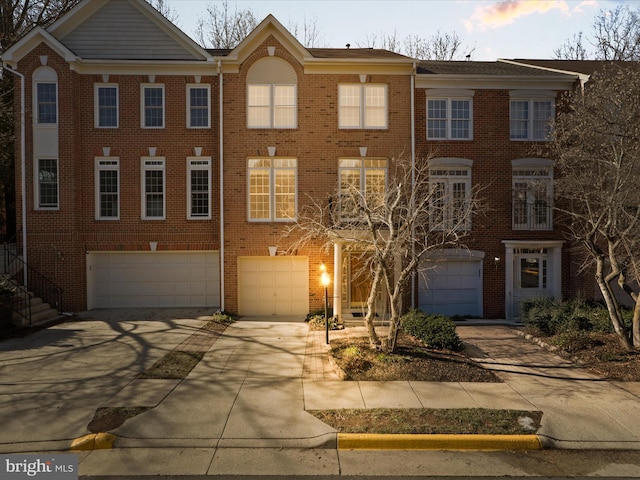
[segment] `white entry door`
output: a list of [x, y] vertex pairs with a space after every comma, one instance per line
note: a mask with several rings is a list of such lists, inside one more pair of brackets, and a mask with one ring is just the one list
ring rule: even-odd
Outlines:
[[298, 256], [277, 256], [273, 257], [238, 257], [238, 314], [245, 316], [278, 316], [305, 315], [309, 313], [309, 282], [308, 257]]

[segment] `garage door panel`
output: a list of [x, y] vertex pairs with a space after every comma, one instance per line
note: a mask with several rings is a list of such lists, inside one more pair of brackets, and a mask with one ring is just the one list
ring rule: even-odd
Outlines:
[[460, 261], [454, 260], [437, 264], [434, 269], [423, 267], [419, 282], [419, 308], [427, 313], [435, 313], [450, 316], [459, 315], [482, 316], [482, 294], [481, 261]]
[[89, 308], [128, 307], [174, 307], [205, 306], [218, 307], [220, 303], [219, 293], [219, 267], [218, 252], [208, 251], [206, 252], [91, 252], [89, 256], [87, 277]]
[[238, 279], [239, 311], [240, 315], [306, 315], [308, 311], [308, 257], [286, 257], [238, 257]]

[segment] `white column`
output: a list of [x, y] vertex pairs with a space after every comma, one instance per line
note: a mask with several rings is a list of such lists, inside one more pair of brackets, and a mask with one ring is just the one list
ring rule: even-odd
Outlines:
[[336, 242], [334, 245], [334, 265], [333, 269], [334, 273], [333, 284], [333, 314], [339, 319], [341, 318], [342, 302], [341, 285], [342, 287], [342, 248], [340, 243]]

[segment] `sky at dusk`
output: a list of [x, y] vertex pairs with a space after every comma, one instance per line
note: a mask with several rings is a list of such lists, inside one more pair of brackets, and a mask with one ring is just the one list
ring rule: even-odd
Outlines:
[[[448, 33], [455, 32], [469, 50], [473, 49], [472, 60], [493, 60], [500, 58], [552, 58], [554, 50], [581, 30], [589, 38], [595, 16], [602, 10], [611, 10], [622, 4], [634, 9], [640, 8], [640, 0], [517, 0], [495, 1], [472, 0], [238, 0], [228, 0], [230, 10], [251, 10], [261, 22], [270, 12], [287, 28], [314, 23], [320, 32], [318, 46], [342, 48], [348, 43], [353, 47], [369, 47], [372, 40], [395, 34], [400, 41], [411, 35], [427, 39], [437, 32]], [[194, 40], [198, 19], [207, 15], [207, 7], [214, 5], [220, 8], [222, 4], [219, 0], [165, 0], [177, 16], [177, 25]]]

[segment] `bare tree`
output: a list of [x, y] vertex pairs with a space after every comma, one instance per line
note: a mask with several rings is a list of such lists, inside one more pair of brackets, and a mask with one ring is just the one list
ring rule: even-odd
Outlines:
[[410, 35], [401, 40], [397, 37], [397, 31], [391, 34], [371, 35], [367, 35], [363, 43], [359, 41], [358, 45], [362, 47], [377, 48], [381, 48], [422, 60], [462, 60], [471, 56], [476, 49], [465, 46], [456, 32], [444, 32], [438, 31], [430, 37], [426, 38], [415, 35]]
[[[583, 267], [594, 272], [596, 282], [605, 301], [613, 327], [623, 346], [628, 349], [640, 348], [640, 206], [640, 83], [640, 69], [636, 63], [623, 68], [611, 67], [593, 75], [584, 94], [578, 91], [570, 95], [556, 122], [553, 141], [549, 144], [550, 152], [556, 160], [557, 177], [555, 190], [559, 198], [561, 217], [571, 237], [584, 251], [586, 260]], [[624, 322], [620, 300], [614, 292], [615, 283], [633, 301], [635, 307], [631, 329]]]
[[296, 22], [290, 22], [287, 28], [293, 36], [295, 36], [305, 48], [315, 48], [322, 47], [324, 42], [322, 39], [322, 35], [317, 23], [317, 17], [309, 20], [304, 16], [302, 26]]
[[171, 22], [178, 25], [179, 20], [179, 16], [176, 10], [169, 5], [165, 0], [147, 0], [155, 9]]
[[253, 12], [249, 9], [245, 10], [231, 9], [228, 0], [224, 0], [219, 8], [216, 4], [207, 7], [207, 17], [199, 19], [196, 33], [198, 40], [201, 44], [212, 48], [227, 49], [231, 49], [238, 45], [258, 24], [258, 22]]
[[[386, 183], [379, 177], [377, 182], [372, 179], [366, 191], [361, 190], [359, 184], [343, 180], [330, 199], [310, 199], [310, 204], [302, 210], [295, 225], [287, 233], [287, 238], [298, 238], [290, 248], [295, 249], [307, 244], [320, 242], [327, 251], [337, 242], [347, 251], [357, 255], [372, 282], [367, 297], [364, 320], [371, 347], [389, 352], [395, 349], [401, 314], [404, 313], [403, 301], [410, 285], [409, 279], [421, 263], [429, 259], [431, 254], [445, 248], [463, 247], [463, 239], [467, 234], [472, 213], [478, 210], [477, 191], [451, 202], [446, 201], [440, 184], [429, 180], [429, 163], [427, 158], [414, 165], [404, 156], [391, 160], [390, 177]], [[377, 312], [376, 300], [381, 292], [387, 298], [389, 329], [385, 337], [379, 337], [374, 324]], [[430, 263], [435, 269], [436, 263]]]
[[640, 60], [640, 8], [634, 11], [626, 5], [620, 5], [612, 10], [600, 10], [596, 16], [592, 25], [592, 35], [586, 39], [592, 48], [588, 50], [584, 45], [583, 33], [581, 32], [565, 42], [562, 46], [554, 51], [555, 57], [559, 59], [580, 60], [588, 58], [607, 61], [635, 61]]

